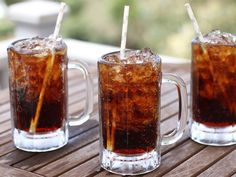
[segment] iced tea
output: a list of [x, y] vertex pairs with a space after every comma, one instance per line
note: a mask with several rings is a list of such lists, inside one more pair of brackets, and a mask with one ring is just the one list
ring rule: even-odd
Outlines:
[[[14, 121], [14, 125], [16, 129], [28, 132], [30, 127], [31, 122], [35, 117], [37, 107], [39, 103], [40, 92], [41, 92], [45, 76], [47, 72], [47, 67], [52, 57], [52, 52], [48, 46], [48, 39], [36, 38], [21, 40], [14, 43], [8, 48], [9, 64], [9, 84], [10, 90], [11, 112]], [[43, 96], [43, 100], [38, 123], [36, 128], [36, 132], [47, 132], [54, 131], [64, 126], [67, 115], [67, 75], [66, 68], [67, 62], [66, 45], [62, 42], [57, 42], [55, 48], [55, 57], [52, 69], [46, 84], [45, 94]]]

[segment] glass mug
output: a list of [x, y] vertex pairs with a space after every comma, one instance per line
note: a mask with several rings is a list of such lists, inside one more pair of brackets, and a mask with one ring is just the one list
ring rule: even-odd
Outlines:
[[[198, 39], [192, 40], [192, 59], [191, 100], [192, 100], [191, 107], [191, 124], [190, 135], [193, 140], [199, 143], [208, 145], [221, 146], [236, 144], [236, 42], [231, 42], [230, 34], [219, 32], [221, 31], [216, 30], [205, 36], [206, 40], [213, 41], [214, 43], [208, 43], [201, 44]], [[233, 38], [236, 38], [235, 34]]]
[[[57, 40], [52, 46], [52, 42], [47, 38], [39, 38], [35, 38], [19, 40], [12, 43], [8, 48], [9, 80], [10, 102], [12, 122], [12, 126], [13, 142], [18, 149], [35, 152], [41, 152], [55, 150], [67, 144], [68, 140], [68, 125], [81, 125], [89, 119], [89, 115], [93, 109], [93, 91], [92, 80], [90, 76], [86, 65], [79, 61], [68, 61], [67, 52], [67, 47], [63, 40]], [[81, 71], [86, 81], [86, 104], [83, 112], [75, 118], [68, 119], [68, 89], [67, 70], [69, 69], [77, 69]]]
[[[125, 60], [119, 60], [120, 52], [109, 53], [101, 57], [98, 63], [99, 87], [99, 111], [100, 133], [100, 163], [103, 168], [111, 172], [124, 175], [134, 175], [146, 173], [155, 169], [159, 166], [161, 157], [160, 150], [160, 145], [168, 145], [174, 143], [180, 139], [185, 129], [187, 122], [187, 97], [186, 86], [182, 79], [172, 74], [166, 74], [161, 72], [161, 60], [159, 56], [152, 54], [150, 50], [145, 49], [141, 51], [127, 50]], [[171, 133], [161, 138], [160, 131], [160, 96], [162, 83], [170, 83], [176, 85], [179, 97], [179, 117], [176, 129]]]

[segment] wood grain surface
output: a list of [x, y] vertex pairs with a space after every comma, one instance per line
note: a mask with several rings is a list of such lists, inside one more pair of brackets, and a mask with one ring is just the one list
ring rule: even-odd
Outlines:
[[[62, 177], [107, 176], [111, 177], [119, 175], [112, 174], [100, 168], [99, 161], [99, 133], [97, 90], [98, 86], [96, 65], [90, 67], [93, 78], [94, 86], [94, 110], [92, 114], [91, 119], [81, 126], [73, 127], [69, 128], [70, 135], [68, 144], [64, 147], [55, 151], [44, 153], [30, 153], [19, 150], [14, 147], [11, 137], [11, 128], [9, 93], [8, 89], [0, 91], [0, 176], [27, 177], [54, 177], [58, 176]], [[212, 147], [199, 144], [189, 139], [189, 133], [187, 129], [182, 138], [175, 144], [161, 147], [162, 159], [160, 167], [154, 171], [142, 176], [153, 177], [157, 177], [161, 176], [168, 177], [188, 177], [192, 176], [207, 177], [236, 177], [236, 145], [225, 147]], [[178, 114], [178, 97], [176, 89], [174, 86], [163, 84], [161, 94], [161, 130], [162, 134], [170, 133], [175, 128]], [[69, 113], [75, 115], [82, 111], [85, 103], [85, 83], [83, 77], [74, 72], [69, 74]], [[188, 100], [190, 100], [190, 64], [179, 64], [173, 65], [163, 64], [163, 72], [174, 73], [182, 77], [186, 84], [188, 91]]]

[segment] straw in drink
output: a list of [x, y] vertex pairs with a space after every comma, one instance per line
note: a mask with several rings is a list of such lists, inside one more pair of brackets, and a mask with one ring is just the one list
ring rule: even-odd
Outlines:
[[209, 33], [203, 37], [196, 20], [194, 16], [191, 8], [189, 4], [184, 5], [187, 7], [188, 13], [192, 22], [198, 38], [192, 41], [192, 47], [193, 56], [192, 67], [192, 103], [193, 119], [198, 122], [210, 127], [224, 127], [236, 124], [236, 96], [233, 90], [236, 89], [236, 82], [234, 76], [235, 71], [236, 73], [236, 67], [235, 63], [236, 57], [235, 53], [236, 49], [236, 36], [228, 33], [221, 32], [218, 30], [213, 31]]

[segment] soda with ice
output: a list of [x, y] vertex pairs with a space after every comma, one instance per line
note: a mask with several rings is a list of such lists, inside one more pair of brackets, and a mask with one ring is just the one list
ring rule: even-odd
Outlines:
[[193, 51], [192, 76], [192, 83], [193, 102], [192, 106], [193, 110], [193, 119], [208, 126], [213, 127], [222, 127], [236, 124], [236, 56], [236, 41], [232, 41], [236, 36], [229, 38], [226, 33], [221, 33], [218, 31], [210, 33], [205, 37], [207, 43], [203, 46], [207, 52], [204, 54], [202, 47], [198, 41], [193, 41], [192, 49]]
[[236, 35], [222, 32], [215, 30], [204, 36], [204, 41], [200, 41], [197, 39], [193, 40], [192, 45], [192, 82], [191, 86], [192, 94], [192, 116], [191, 137], [198, 142], [210, 145], [228, 145], [236, 143], [236, 90]]
[[[39, 103], [40, 92], [42, 91], [43, 83], [47, 73], [47, 68], [54, 54], [55, 56], [53, 66], [48, 76], [48, 80], [46, 84], [45, 92], [43, 96], [43, 100], [38, 123], [36, 128], [36, 132], [42, 132], [40, 133], [54, 131], [62, 127], [65, 123], [65, 119], [67, 116], [66, 108], [67, 104], [67, 79], [66, 66], [68, 61], [66, 51], [67, 53], [67, 48], [65, 44], [62, 40], [58, 40], [53, 45], [49, 38], [33, 38], [31, 39], [26, 39], [14, 42], [8, 49], [9, 67], [9, 84], [10, 90], [11, 112], [14, 122], [15, 128], [24, 131], [28, 132], [32, 121], [35, 117], [37, 106]], [[55, 53], [52, 53], [52, 47], [55, 47]]]
[[125, 154], [129, 155], [142, 154], [151, 151], [155, 148], [160, 137], [159, 133], [159, 126], [158, 122], [160, 118], [160, 110], [158, 109], [160, 102], [161, 63], [160, 58], [153, 54], [147, 49], [140, 51], [130, 51], [126, 52], [126, 59], [120, 61], [120, 56], [118, 52], [109, 54], [102, 57], [102, 59], [98, 62], [99, 82], [99, 106], [102, 135], [102, 143], [105, 149], [120, 154]]
[[[152, 53], [150, 49], [146, 48], [141, 50], [125, 50], [125, 58], [121, 57], [120, 52], [109, 53], [102, 56], [98, 62], [99, 90], [99, 100], [100, 144], [100, 162], [102, 167], [107, 170], [118, 174], [127, 175], [143, 174], [151, 171], [155, 169], [160, 165], [161, 159], [161, 154], [160, 149], [161, 145], [166, 145], [175, 143], [182, 136], [187, 124], [187, 93], [184, 81], [179, 77], [171, 73], [163, 73], [161, 67], [161, 58], [157, 55]], [[160, 95], [162, 83], [168, 83], [176, 86], [179, 97], [179, 118], [176, 124], [178, 128], [171, 132], [167, 135], [161, 136], [160, 129]]]

